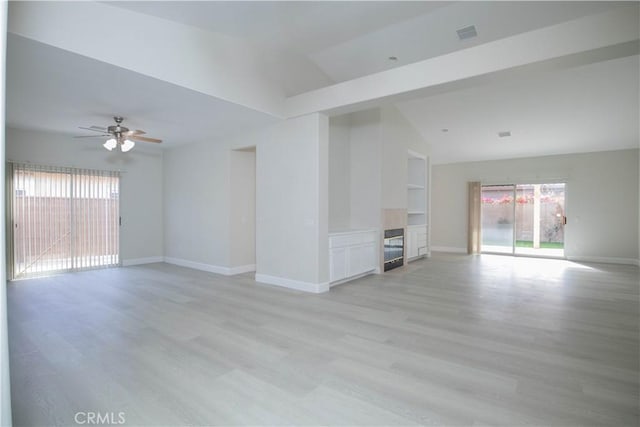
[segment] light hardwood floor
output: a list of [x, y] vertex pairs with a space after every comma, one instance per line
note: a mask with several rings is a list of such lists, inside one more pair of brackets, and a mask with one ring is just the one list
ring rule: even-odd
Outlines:
[[127, 425], [558, 425], [639, 425], [639, 273], [637, 267], [504, 257], [435, 254], [431, 259], [418, 261], [402, 269], [335, 287], [328, 294], [314, 295], [254, 283], [251, 273], [231, 278], [164, 264], [92, 271], [10, 283], [8, 289], [12, 398], [14, 425], [73, 425], [76, 412], [124, 413]]

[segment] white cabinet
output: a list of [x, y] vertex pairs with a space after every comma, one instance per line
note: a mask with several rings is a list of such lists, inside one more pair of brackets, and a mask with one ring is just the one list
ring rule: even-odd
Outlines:
[[349, 278], [361, 275], [375, 270], [377, 266], [378, 258], [376, 249], [377, 245], [377, 236], [378, 232], [375, 230], [367, 230], [363, 231], [354, 231], [329, 234], [329, 242], [330, 282], [334, 282], [343, 281]]
[[407, 261], [417, 256], [417, 250], [416, 237], [414, 232], [413, 234], [408, 226], [407, 229], [406, 240], [405, 244]]
[[377, 247], [377, 239], [371, 243], [363, 245], [362, 250], [363, 250], [364, 262], [363, 270], [368, 271], [372, 271], [377, 269], [380, 258], [378, 254]]
[[426, 225], [421, 225], [417, 226], [407, 226], [407, 240], [406, 245], [407, 255], [407, 259], [410, 260], [426, 255], [427, 255], [427, 229]]
[[347, 251], [347, 257], [348, 271], [346, 277], [352, 277], [370, 271], [375, 270], [375, 243], [367, 243], [349, 247]]
[[332, 282], [341, 278], [347, 277], [347, 252], [346, 248], [334, 248], [330, 249], [330, 253], [329, 257], [330, 261], [330, 281]]

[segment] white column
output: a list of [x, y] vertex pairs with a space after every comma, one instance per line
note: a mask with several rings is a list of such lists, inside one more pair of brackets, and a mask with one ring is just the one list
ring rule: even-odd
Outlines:
[[312, 292], [323, 292], [329, 290], [328, 255], [328, 119], [324, 114], [316, 113], [283, 121], [265, 132], [263, 140], [257, 145], [256, 162], [256, 281]]
[[[9, 367], [8, 339], [7, 322], [6, 297], [6, 272], [5, 268], [0, 268], [0, 284], [2, 284], [0, 291], [0, 394], [1, 398], [0, 405], [0, 425], [5, 426], [12, 425]], [[6, 48], [6, 33], [7, 11], [8, 2], [3, 0], [0, 4], [0, 56], [2, 59], [2, 63], [0, 67], [0, 93], [5, 93]], [[5, 262], [6, 258], [5, 249], [6, 248], [5, 239], [5, 185], [0, 185], [0, 210], [3, 220], [0, 227], [0, 258], [1, 262]], [[0, 176], [5, 177], [5, 128], [0, 129]], [[5, 117], [5, 104], [3, 101], [0, 105], [0, 117]]]

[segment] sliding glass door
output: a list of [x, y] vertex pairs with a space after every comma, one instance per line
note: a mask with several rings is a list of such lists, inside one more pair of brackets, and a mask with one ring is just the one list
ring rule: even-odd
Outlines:
[[494, 185], [492, 186], [482, 186], [481, 203], [482, 244], [481, 249], [484, 252], [501, 253], [513, 253], [514, 233], [514, 200], [513, 196], [515, 187], [512, 185]]
[[482, 186], [481, 212], [482, 220], [482, 251], [488, 253], [507, 253], [519, 255], [529, 255], [553, 257], [564, 257], [564, 227], [566, 222], [565, 211], [565, 183], [560, 183], [546, 184], [490, 185]]
[[515, 254], [560, 257], [564, 257], [565, 193], [565, 183], [554, 183], [552, 184], [525, 184], [516, 186], [516, 223], [516, 231]]
[[44, 275], [56, 272], [119, 265], [119, 177], [117, 172], [86, 170], [22, 164], [10, 164], [9, 187], [11, 196], [9, 200], [11, 217], [10, 240], [13, 246], [10, 251], [9, 276], [14, 279]]

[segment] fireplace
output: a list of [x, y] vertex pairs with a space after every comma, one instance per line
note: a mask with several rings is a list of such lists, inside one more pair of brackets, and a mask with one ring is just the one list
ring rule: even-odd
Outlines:
[[399, 228], [397, 229], [384, 230], [384, 271], [386, 271], [402, 266], [404, 259], [404, 228]]

